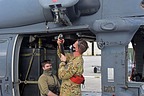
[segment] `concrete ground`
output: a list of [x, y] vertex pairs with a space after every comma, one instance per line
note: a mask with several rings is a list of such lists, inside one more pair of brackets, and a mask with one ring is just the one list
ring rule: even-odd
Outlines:
[[[82, 86], [81, 90], [82, 88], [82, 96], [101, 96], [101, 75], [100, 71], [101, 61], [101, 56], [83, 56], [84, 60], [84, 72], [85, 80], [85, 84], [86, 85]], [[94, 71], [94, 67], [97, 67], [98, 69], [96, 73]]]

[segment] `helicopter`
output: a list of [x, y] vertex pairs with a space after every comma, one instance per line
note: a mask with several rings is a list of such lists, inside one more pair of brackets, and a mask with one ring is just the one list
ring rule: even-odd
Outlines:
[[[41, 69], [40, 62], [46, 59], [51, 59], [54, 68], [57, 72], [59, 61], [57, 54], [57, 45], [56, 41], [59, 34], [63, 34], [66, 41], [64, 45], [65, 51], [69, 51], [69, 46], [73, 44], [78, 38], [82, 38], [90, 42], [97, 42], [97, 46], [101, 51], [101, 68], [102, 96], [144, 96], [143, 74], [144, 76], [144, 50], [143, 52], [144, 44], [143, 45], [144, 38], [144, 0], [12, 0], [14, 1], [6, 0], [0, 0], [0, 66], [0, 96], [40, 96], [38, 89], [37, 82], [42, 70]], [[133, 75], [133, 80], [131, 81], [128, 80], [127, 70], [128, 64], [127, 65], [128, 57], [128, 45], [130, 42], [132, 43], [135, 55], [135, 73], [140, 75]]]

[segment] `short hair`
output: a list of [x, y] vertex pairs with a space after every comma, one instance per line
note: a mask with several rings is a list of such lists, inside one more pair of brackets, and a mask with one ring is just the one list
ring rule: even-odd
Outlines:
[[86, 41], [82, 39], [78, 39], [78, 46], [80, 54], [82, 54], [88, 49], [88, 45]]
[[47, 64], [51, 64], [51, 60], [47, 59], [49, 60], [45, 60], [41, 62], [41, 66], [43, 67]]

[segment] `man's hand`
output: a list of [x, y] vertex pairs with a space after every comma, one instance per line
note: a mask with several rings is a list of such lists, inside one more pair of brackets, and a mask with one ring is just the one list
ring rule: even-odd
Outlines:
[[66, 62], [66, 55], [65, 57], [62, 53], [61, 55], [61, 56], [60, 60], [63, 62]]
[[49, 91], [48, 94], [48, 96], [59, 96], [55, 94], [51, 91]]
[[58, 37], [57, 43], [58, 45], [63, 44], [64, 44], [64, 39], [59, 39]]

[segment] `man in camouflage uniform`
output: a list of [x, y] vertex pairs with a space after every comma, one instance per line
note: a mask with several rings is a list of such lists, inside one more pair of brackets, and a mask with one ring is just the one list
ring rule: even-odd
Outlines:
[[[65, 43], [64, 42], [64, 38], [63, 41], [59, 39], [57, 41], [58, 46], [58, 50], [57, 51], [58, 55], [60, 58], [61, 62], [59, 66], [58, 73], [59, 78], [62, 79], [62, 82], [60, 90], [60, 96], [81, 96], [81, 88], [80, 83], [76, 83], [71, 80], [72, 77], [77, 76], [81, 76], [83, 73], [83, 61], [82, 54], [87, 50], [88, 46], [87, 42], [81, 39], [77, 40], [73, 45], [74, 51], [72, 54], [68, 53], [64, 55], [62, 53], [61, 55], [60, 46], [61, 42]], [[78, 79], [77, 81], [79, 81]]]
[[58, 96], [59, 94], [60, 88], [59, 90], [60, 86], [59, 82], [56, 76], [52, 74], [52, 70], [51, 61], [49, 60], [44, 60], [42, 63], [43, 74], [39, 77], [38, 81], [38, 85], [40, 92], [41, 96]]

